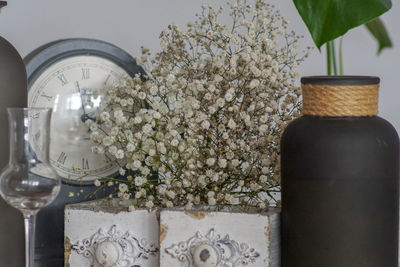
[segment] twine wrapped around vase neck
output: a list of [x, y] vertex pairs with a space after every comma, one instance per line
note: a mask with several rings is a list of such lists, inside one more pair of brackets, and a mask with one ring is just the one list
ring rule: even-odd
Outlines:
[[329, 116], [370, 116], [377, 115], [378, 111], [378, 98], [379, 84], [361, 85], [336, 85], [302, 84], [303, 98], [303, 107], [302, 111], [304, 115]]

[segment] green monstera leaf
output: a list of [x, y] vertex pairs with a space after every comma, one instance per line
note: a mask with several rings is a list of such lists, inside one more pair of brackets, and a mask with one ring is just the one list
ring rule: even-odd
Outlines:
[[[322, 45], [343, 35], [349, 30], [366, 23], [372, 21], [390, 9], [392, 5], [391, 0], [293, 0], [300, 15], [308, 28], [317, 47], [320, 48]], [[374, 34], [375, 39], [380, 35]]]
[[0, 9], [5, 6], [7, 5], [7, 1], [0, 1]]
[[392, 42], [386, 29], [381, 19], [377, 17], [377, 19], [371, 21], [365, 24], [366, 27], [375, 39], [377, 40], [378, 44], [378, 49], [377, 54], [380, 54], [383, 49], [392, 47]]

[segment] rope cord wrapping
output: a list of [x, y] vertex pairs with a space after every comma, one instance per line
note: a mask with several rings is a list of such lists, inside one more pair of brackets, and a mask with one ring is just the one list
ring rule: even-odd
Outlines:
[[370, 116], [377, 115], [378, 111], [378, 98], [379, 84], [365, 85], [324, 85], [302, 84], [303, 98], [303, 106], [302, 113], [305, 115], [330, 116]]

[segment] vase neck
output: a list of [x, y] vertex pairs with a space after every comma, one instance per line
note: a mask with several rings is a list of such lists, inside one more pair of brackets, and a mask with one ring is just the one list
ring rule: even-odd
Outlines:
[[331, 116], [337, 117], [346, 116], [373, 116], [378, 114], [378, 105], [379, 83], [373, 84], [358, 84], [354, 83], [348, 84], [340, 80], [340, 75], [334, 80], [327, 78], [328, 83], [318, 80], [316, 83], [311, 80], [307, 83], [302, 83], [303, 99], [303, 107], [302, 111], [304, 115]]

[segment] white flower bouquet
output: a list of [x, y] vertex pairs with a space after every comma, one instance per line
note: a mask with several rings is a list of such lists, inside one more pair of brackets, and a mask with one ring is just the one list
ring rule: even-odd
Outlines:
[[228, 205], [263, 208], [275, 204], [275, 194], [279, 192], [280, 180], [279, 146], [281, 134], [288, 123], [299, 115], [300, 99], [300, 89], [294, 85], [297, 75], [295, 68], [308, 55], [306, 50], [300, 58], [296, 52], [299, 36], [287, 31], [288, 22], [271, 6], [260, 0], [256, 0], [253, 6], [241, 0], [227, 4], [232, 24], [228, 26], [219, 24], [219, 19], [224, 9], [215, 10], [211, 7], [204, 7], [194, 23], [188, 23], [186, 30], [182, 30], [176, 25], [171, 25], [160, 34], [162, 50], [152, 57], [149, 50], [142, 48], [142, 57], [138, 60], [145, 68], [147, 75], [128, 79], [109, 92], [101, 105], [98, 122], [87, 121], [92, 131], [91, 137], [95, 144], [92, 150], [96, 153], [105, 153], [121, 164], [120, 174], [127, 179], [109, 177], [104, 182], [96, 181], [98, 187], [119, 183], [117, 195], [123, 199], [134, 199], [137, 206], [162, 207], [208, 205], [218, 208]]

